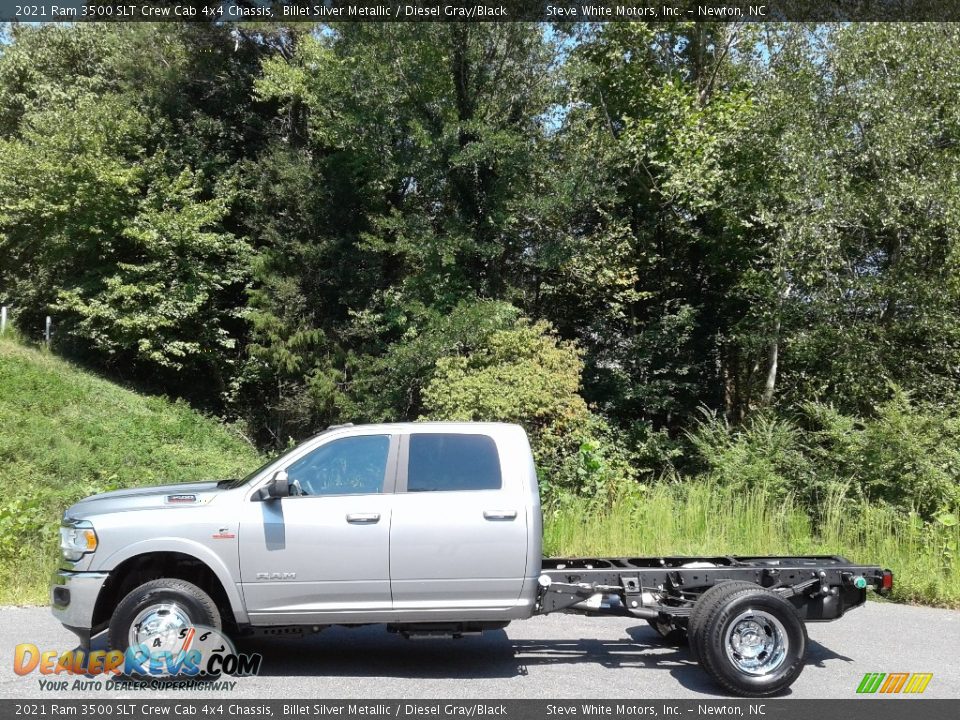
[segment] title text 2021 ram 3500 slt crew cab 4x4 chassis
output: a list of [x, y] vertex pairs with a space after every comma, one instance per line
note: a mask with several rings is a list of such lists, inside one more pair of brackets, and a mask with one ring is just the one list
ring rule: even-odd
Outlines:
[[187, 623], [239, 632], [377, 623], [407, 635], [436, 634], [461, 635], [556, 611], [644, 618], [663, 636], [686, 635], [700, 664], [728, 691], [751, 696], [769, 695], [787, 688], [802, 670], [807, 642], [805, 622], [833, 620], [865, 602], [867, 589], [890, 590], [893, 575], [882, 567], [856, 565], [840, 557], [639, 557], [544, 559], [541, 555], [541, 512], [534, 461], [524, 429], [514, 425], [489, 423], [414, 423], [334, 427], [308, 440], [240, 480], [185, 484], [109, 492], [84, 499], [66, 511], [61, 532], [62, 562], [52, 589], [53, 614], [85, 643], [106, 628], [110, 648], [174, 646]]

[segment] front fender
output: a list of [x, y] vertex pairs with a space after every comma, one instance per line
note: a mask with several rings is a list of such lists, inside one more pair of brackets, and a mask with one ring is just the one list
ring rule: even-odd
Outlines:
[[97, 570], [110, 571], [125, 561], [136, 556], [158, 552], [175, 552], [193, 557], [202, 562], [216, 575], [224, 589], [237, 622], [243, 624], [249, 621], [237, 583], [224, 561], [212, 550], [199, 542], [179, 537], [157, 537], [135, 542], [114, 552], [97, 565]]

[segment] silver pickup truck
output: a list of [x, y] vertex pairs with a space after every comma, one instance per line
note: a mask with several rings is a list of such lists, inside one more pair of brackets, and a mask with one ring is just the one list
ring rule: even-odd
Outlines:
[[107, 630], [110, 648], [174, 646], [187, 626], [213, 627], [229, 635], [311, 629], [343, 624], [380, 623], [407, 636], [426, 634], [458, 637], [553, 611], [644, 618], [666, 640], [689, 640], [693, 654], [724, 689], [741, 695], [762, 696], [780, 692], [792, 683], [803, 669], [807, 640], [804, 622], [832, 620], [865, 601], [868, 587], [884, 593], [892, 587], [892, 573], [879, 567], [855, 565], [840, 557], [772, 557], [542, 558], [542, 524], [536, 472], [527, 436], [520, 426], [491, 423], [411, 423], [331, 427], [241, 479], [115, 491], [87, 498], [66, 510], [61, 529], [61, 562], [51, 589], [52, 613], [88, 647], [92, 636]]

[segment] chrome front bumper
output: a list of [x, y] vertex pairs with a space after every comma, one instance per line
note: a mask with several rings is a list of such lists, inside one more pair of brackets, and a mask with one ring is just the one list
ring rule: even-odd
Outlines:
[[95, 606], [101, 589], [109, 574], [102, 572], [82, 572], [59, 569], [53, 574], [50, 599], [52, 612], [55, 618], [80, 638], [82, 645], [89, 644]]

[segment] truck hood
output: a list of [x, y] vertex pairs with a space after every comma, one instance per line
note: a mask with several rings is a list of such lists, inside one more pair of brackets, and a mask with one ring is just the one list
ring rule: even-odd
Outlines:
[[205, 505], [222, 492], [217, 486], [217, 481], [173, 484], [168, 485], [127, 489], [108, 492], [87, 497], [66, 510], [65, 517], [75, 519], [108, 513], [148, 509], [193, 507]]

